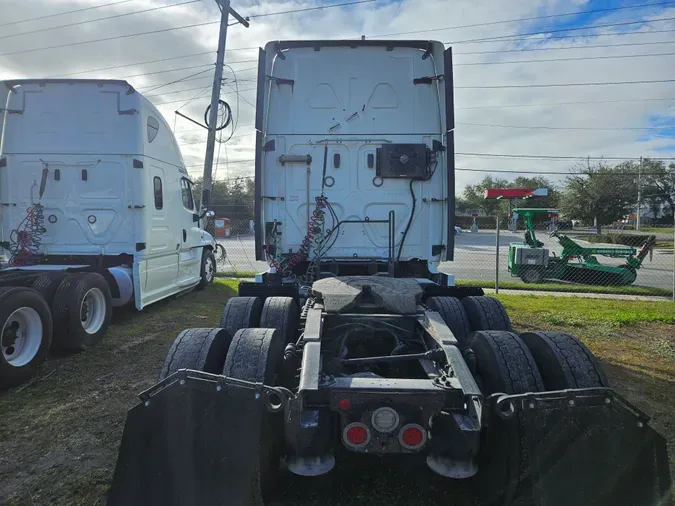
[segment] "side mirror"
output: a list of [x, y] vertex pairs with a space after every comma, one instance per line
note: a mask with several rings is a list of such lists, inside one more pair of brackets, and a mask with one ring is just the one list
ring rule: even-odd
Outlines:
[[193, 222], [199, 222], [200, 218], [200, 215], [195, 213], [193, 213]]

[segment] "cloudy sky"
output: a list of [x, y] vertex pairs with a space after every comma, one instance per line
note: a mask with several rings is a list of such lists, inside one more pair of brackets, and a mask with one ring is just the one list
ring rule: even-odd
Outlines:
[[[345, 6], [274, 15], [279, 12], [350, 2], [346, 0], [235, 0], [232, 5], [242, 15], [251, 17], [250, 29], [236, 24], [228, 30], [225, 99], [233, 106], [238, 126], [229, 143], [221, 145], [217, 178], [251, 175], [253, 171], [253, 133], [257, 47], [271, 40], [297, 38], [429, 38], [452, 45], [455, 56], [456, 151], [458, 168], [458, 186], [481, 179], [489, 171], [518, 171], [524, 173], [567, 172], [575, 161], [519, 156], [675, 157], [675, 0], [380, 0]], [[159, 107], [170, 125], [174, 125], [186, 163], [194, 176], [201, 174], [206, 134], [193, 124], [175, 115], [174, 110], [201, 119], [208, 99], [218, 33], [219, 14], [215, 0], [0, 0], [0, 79], [31, 77], [125, 78]], [[545, 85], [668, 80], [640, 84], [531, 87]], [[510, 155], [506, 157], [489, 157], [485, 154]], [[499, 174], [513, 179], [517, 173]], [[550, 175], [555, 182], [564, 176]]]

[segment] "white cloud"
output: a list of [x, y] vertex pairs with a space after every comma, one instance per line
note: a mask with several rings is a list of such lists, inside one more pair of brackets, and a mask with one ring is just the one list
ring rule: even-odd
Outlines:
[[[539, 40], [531, 43], [505, 40], [487, 43], [453, 43], [455, 58], [456, 151], [462, 152], [620, 157], [675, 156], [665, 150], [675, 143], [671, 137], [643, 140], [648, 131], [628, 130], [570, 130], [516, 129], [462, 125], [466, 123], [532, 126], [627, 128], [650, 126], [650, 116], [672, 117], [675, 100], [489, 108], [483, 106], [653, 99], [675, 97], [675, 84], [508, 89], [462, 89], [467, 86], [650, 80], [675, 78], [675, 56], [585, 60], [510, 64], [466, 65], [462, 63], [537, 60], [559, 58], [666, 53], [675, 53], [675, 32], [643, 35], [611, 35], [591, 38]], [[255, 104], [256, 48], [274, 39], [359, 37], [479, 23], [589, 9], [585, 1], [523, 0], [518, 2], [426, 0], [403, 0], [251, 19], [251, 28], [234, 25], [228, 29], [227, 59], [236, 70], [242, 97]], [[55, 49], [0, 56], [0, 78], [57, 76], [78, 71], [210, 51], [214, 54], [84, 74], [75, 77], [123, 78], [138, 74], [213, 62], [219, 26], [213, 25]], [[0, 54], [218, 20], [218, 12], [214, 0], [203, 0], [197, 3], [61, 29], [0, 39]], [[254, 108], [234, 95], [226, 85], [225, 96], [234, 109], [240, 127], [227, 145], [221, 145], [221, 160], [252, 160]], [[100, 9], [5, 27], [1, 36], [164, 5], [170, 2], [140, 0]], [[86, 0], [32, 0], [24, 2], [0, 2], [0, 18], [2, 23], [99, 4]], [[408, 34], [399, 38], [431, 38], [447, 42], [533, 31], [533, 21]], [[573, 163], [563, 161], [457, 157], [459, 168], [536, 171], [566, 171]], [[149, 93], [155, 103], [172, 102], [160, 108], [170, 125], [174, 125], [174, 110], [200, 91], [175, 92], [209, 85], [209, 77], [170, 85]], [[233, 5], [242, 15], [262, 14], [319, 5], [318, 0], [265, 2], [241, 0]], [[586, 44], [606, 45], [636, 42], [663, 42], [651, 45], [469, 55], [459, 53], [540, 47], [561, 48]], [[200, 71], [187, 70], [136, 77], [130, 80], [141, 91]], [[176, 120], [179, 142], [192, 143], [207, 137], [194, 125], [180, 118]], [[626, 10], [607, 13], [592, 25], [639, 20], [642, 10]], [[650, 25], [600, 28], [597, 32], [675, 29], [671, 20]], [[218, 177], [252, 174], [253, 163], [235, 163], [219, 168]], [[204, 144], [187, 144], [182, 147], [187, 165], [199, 164], [203, 158]], [[208, 92], [180, 111], [199, 120], [208, 101]], [[458, 186], [481, 179], [485, 173], [457, 172]], [[675, 17], [675, 9], [664, 9], [647, 17]]]

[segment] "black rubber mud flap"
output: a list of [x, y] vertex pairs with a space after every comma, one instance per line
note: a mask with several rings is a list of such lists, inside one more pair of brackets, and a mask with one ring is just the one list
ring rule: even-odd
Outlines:
[[141, 394], [141, 403], [129, 411], [124, 430], [120, 451], [107, 504], [111, 506], [196, 506], [229, 505], [245, 506], [263, 504], [259, 491], [252, 490], [250, 477], [254, 470], [260, 438], [259, 431], [250, 428], [259, 426], [266, 397], [263, 386], [204, 373], [181, 370], [154, 387], [157, 393]]
[[[501, 398], [500, 404], [510, 398], [515, 408], [524, 412], [530, 461], [534, 503], [539, 506], [657, 506], [669, 504], [672, 493], [666, 443], [665, 439], [649, 426], [647, 417], [610, 389], [595, 388], [528, 394]], [[501, 413], [509, 412], [502, 404]]]

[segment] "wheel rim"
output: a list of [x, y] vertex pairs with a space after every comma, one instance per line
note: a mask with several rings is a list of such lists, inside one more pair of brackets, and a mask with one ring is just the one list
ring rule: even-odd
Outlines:
[[9, 365], [16, 367], [21, 367], [31, 362], [38, 352], [42, 343], [42, 339], [43, 327], [41, 319], [37, 311], [29, 307], [22, 307], [13, 312], [6, 321], [2, 329], [0, 336], [2, 343], [2, 353], [5, 360]]
[[214, 267], [212, 258], [210, 256], [206, 258], [205, 267], [205, 279], [207, 283], [211, 283], [213, 281], [214, 275]]
[[98, 288], [91, 288], [85, 295], [82, 301], [80, 312], [80, 318], [83, 329], [89, 334], [94, 334], [100, 330], [105, 320], [106, 312], [106, 300], [102, 291]]

